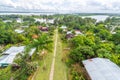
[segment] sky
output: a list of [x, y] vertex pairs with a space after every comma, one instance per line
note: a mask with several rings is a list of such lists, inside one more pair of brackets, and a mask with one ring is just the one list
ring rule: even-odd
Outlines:
[[43, 11], [47, 11], [50, 12], [48, 11], [61, 12], [72, 12], [87, 13], [120, 13], [120, 0], [0, 0], [0, 11], [35, 11], [39, 12]]

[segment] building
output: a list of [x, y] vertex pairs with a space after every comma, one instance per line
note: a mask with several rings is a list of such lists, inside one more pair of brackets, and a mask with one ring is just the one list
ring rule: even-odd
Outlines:
[[66, 34], [66, 37], [68, 40], [74, 37], [74, 33], [73, 35], [72, 31], [68, 31]]
[[9, 64], [13, 64], [13, 62], [17, 54], [25, 52], [24, 51], [25, 46], [16, 47], [14, 46], [12, 47], [11, 47], [7, 50], [3, 52], [2, 56], [0, 58], [0, 67], [5, 67], [9, 65]]
[[86, 69], [91, 79], [92, 80], [120, 80], [120, 67], [118, 66], [114, 63], [108, 59], [102, 58], [92, 58], [94, 59], [90, 59], [82, 61], [84, 66], [85, 66]]
[[12, 22], [12, 20], [4, 20], [3, 22], [5, 23], [10, 22]]
[[[3, 53], [1, 57], [0, 58], [0, 67], [5, 67], [11, 64], [14, 64], [14, 60], [18, 54], [23, 54], [25, 50], [25, 46], [20, 46], [18, 47], [14, 46], [12, 47], [11, 47], [5, 51]], [[35, 51], [37, 49], [35, 48], [34, 48], [30, 50], [29, 55], [31, 57]]]
[[75, 30], [75, 36], [82, 35], [82, 32], [79, 30]]
[[67, 27], [66, 26], [62, 26], [60, 27], [63, 31], [67, 31]]
[[20, 18], [18, 18], [16, 19], [17, 23], [22, 23], [24, 21]]
[[21, 28], [28, 28], [30, 26], [21, 26]]
[[44, 32], [48, 32], [49, 28], [48, 27], [44, 27], [40, 26], [39, 29]]
[[25, 30], [17, 29], [14, 31], [18, 33], [23, 33], [24, 31]]
[[48, 19], [47, 22], [48, 23], [54, 24], [54, 19]]

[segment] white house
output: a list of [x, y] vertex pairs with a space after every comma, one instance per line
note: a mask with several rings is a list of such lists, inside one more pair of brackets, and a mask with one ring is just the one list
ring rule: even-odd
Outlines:
[[61, 26], [60, 28], [64, 30], [62, 31], [67, 31], [67, 27], [66, 26]]
[[75, 30], [75, 36], [82, 35], [82, 32], [79, 30]]

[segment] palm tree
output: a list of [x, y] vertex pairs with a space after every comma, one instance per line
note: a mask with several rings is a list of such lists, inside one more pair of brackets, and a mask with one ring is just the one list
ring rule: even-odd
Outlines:
[[28, 48], [36, 48], [37, 52], [43, 51], [44, 49], [47, 50], [51, 51], [50, 48], [51, 45], [49, 44], [53, 41], [51, 40], [50, 40], [49, 36], [45, 34], [42, 34], [41, 36], [36, 39], [35, 38], [29, 46], [28, 44]]
[[[32, 63], [32, 65], [29, 61], [29, 54], [28, 54], [31, 49], [32, 48], [36, 48], [37, 53], [38, 52], [43, 52], [40, 54], [44, 54], [41, 56], [44, 58], [45, 49], [46, 50], [52, 51], [50, 49], [51, 44], [50, 46], [50, 43], [53, 41], [51, 40], [50, 39], [46, 34], [42, 34], [41, 36], [36, 39], [33, 40], [31, 44], [29, 44], [26, 48], [25, 55], [19, 54], [21, 58], [17, 59], [16, 62], [22, 67], [18, 70], [22, 71], [17, 75], [16, 75], [15, 79], [17, 79], [21, 78], [26, 75], [29, 75], [34, 71], [35, 67], [38, 67], [36, 66], [34, 67], [35, 64]], [[44, 68], [43, 66], [44, 70], [46, 67], [45, 60], [43, 59], [44, 61]], [[24, 76], [23, 74], [24, 72]]]
[[40, 53], [42, 53], [38, 55], [41, 55], [44, 61], [44, 66], [46, 66], [44, 58], [45, 52], [46, 54], [45, 50], [51, 51], [51, 45], [52, 41], [48, 35], [46, 34], [42, 34], [41, 36], [36, 39], [34, 39], [32, 43], [29, 45], [28, 45], [26, 50], [28, 51], [32, 48], [36, 48], [36, 52]]

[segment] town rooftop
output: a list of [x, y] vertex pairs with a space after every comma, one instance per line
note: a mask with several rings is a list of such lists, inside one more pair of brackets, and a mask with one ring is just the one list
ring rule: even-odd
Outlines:
[[91, 79], [92, 80], [120, 80], [120, 67], [118, 66], [114, 63], [108, 59], [100, 58], [92, 58], [94, 59], [90, 59], [82, 61]]

